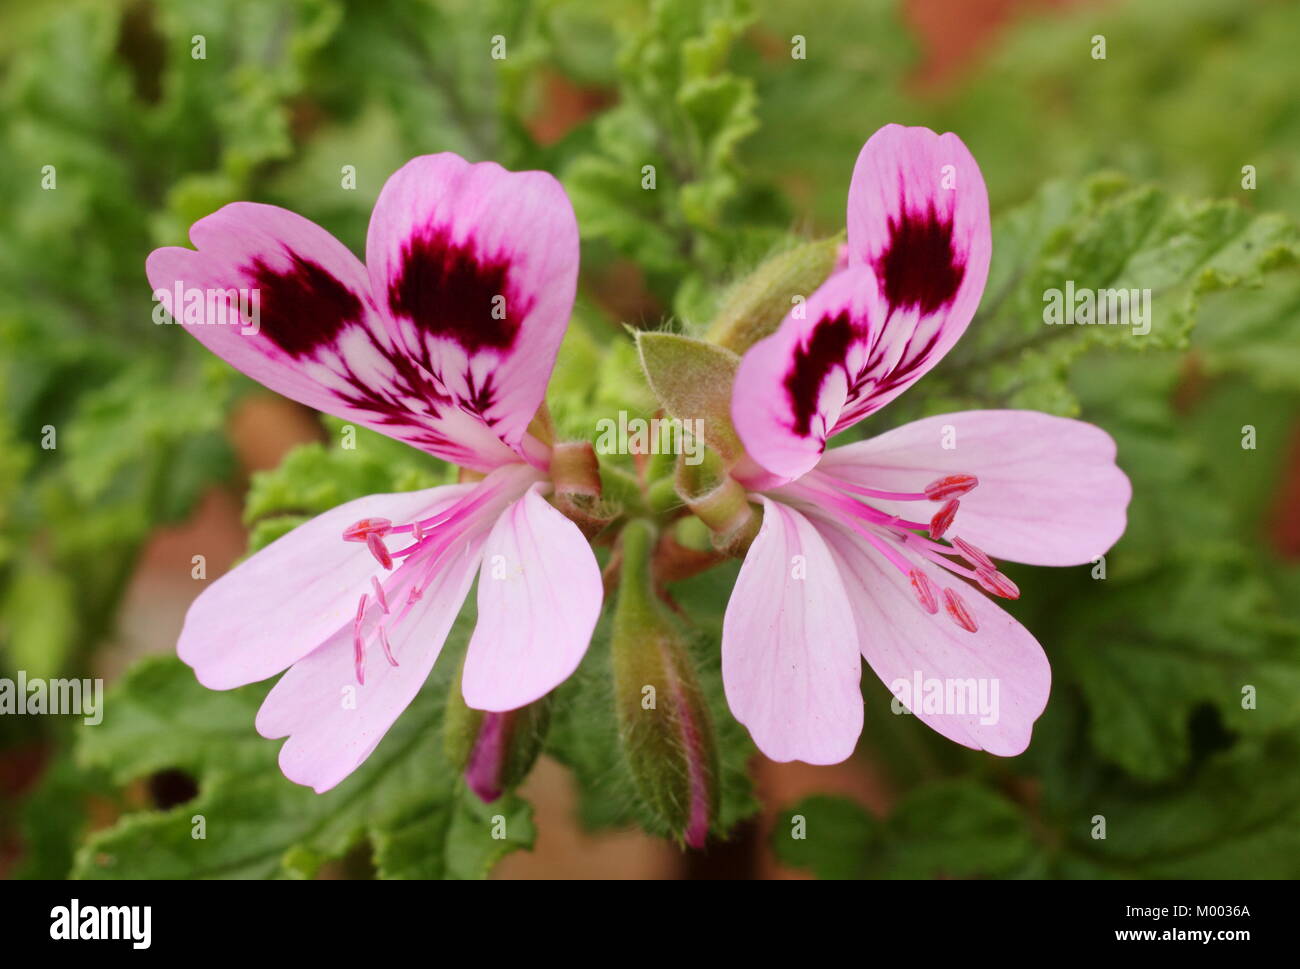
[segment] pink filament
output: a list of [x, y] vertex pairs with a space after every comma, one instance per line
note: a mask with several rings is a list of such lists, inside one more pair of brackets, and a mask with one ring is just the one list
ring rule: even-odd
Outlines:
[[[838, 520], [864, 539], [907, 578], [919, 606], [929, 614], [938, 613], [940, 590], [922, 567], [911, 562], [908, 552], [975, 584], [991, 595], [1009, 599], [1019, 598], [1019, 590], [981, 549], [955, 535], [949, 545], [939, 542], [952, 526], [960, 505], [958, 498], [974, 489], [979, 483], [975, 474], [952, 473], [931, 482], [919, 493], [881, 491], [836, 478], [824, 472], [817, 472], [783, 488], [793, 496], [836, 511]], [[927, 524], [903, 519], [869, 505], [864, 497], [893, 501], [929, 501], [943, 502]], [[978, 624], [966, 601], [954, 588], [942, 588], [943, 609], [956, 625], [970, 632], [978, 632]], [[959, 565], [958, 556], [971, 566]]]
[[946, 610], [949, 616], [958, 626], [972, 633], [978, 631], [978, 625], [968, 609], [964, 601], [958, 593], [949, 587], [944, 589], [944, 601]]

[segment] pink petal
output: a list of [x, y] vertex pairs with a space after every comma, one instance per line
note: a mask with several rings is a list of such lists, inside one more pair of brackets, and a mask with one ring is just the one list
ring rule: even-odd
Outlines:
[[987, 277], [991, 248], [987, 195], [981, 174], [969, 152], [955, 135], [889, 124], [870, 138], [859, 156], [848, 197], [848, 268], [832, 276], [804, 305], [793, 309], [776, 334], [750, 348], [738, 369], [733, 394], [733, 421], [749, 455], [770, 473], [789, 480], [811, 470], [827, 439], [882, 407], [931, 369], [958, 340], [976, 311]]
[[[942, 476], [968, 472], [979, 479], [977, 488], [961, 496], [956, 518], [945, 537], [959, 536], [994, 557], [1037, 565], [1065, 566], [1089, 563], [1109, 550], [1124, 532], [1131, 487], [1128, 478], [1115, 464], [1116, 446], [1109, 434], [1092, 424], [1030, 411], [991, 410], [961, 412], [927, 418], [895, 429], [870, 440], [830, 449], [817, 469], [863, 486], [886, 491], [916, 492]], [[912, 519], [920, 508], [938, 509], [939, 505], [871, 499], [870, 503], [889, 513]]]
[[[873, 338], [883, 325], [887, 310], [870, 268], [835, 273], [802, 306], [794, 308], [775, 333], [754, 345], [744, 355], [736, 373], [732, 397], [732, 419], [749, 457], [779, 479], [788, 480], [808, 472], [816, 463], [846, 407], [853, 406], [868, 389], [849, 381], [868, 363]], [[752, 488], [770, 487], [773, 481], [749, 475], [744, 480]]]
[[539, 495], [536, 486], [502, 513], [486, 542], [478, 588], [478, 623], [469, 646], [463, 674], [463, 695], [470, 708], [499, 712], [518, 708], [545, 695], [573, 673], [585, 653], [601, 609], [603, 593], [600, 570], [589, 544], [575, 525]]
[[856, 163], [849, 193], [848, 244], [850, 265], [874, 268], [889, 309], [888, 322], [875, 338], [871, 354], [855, 383], [870, 382], [869, 391], [846, 409], [836, 430], [842, 430], [892, 400], [938, 362], [958, 340], [976, 311], [986, 282], [991, 254], [991, 237], [987, 192], [978, 166], [961, 139], [951, 133], [936, 135], [931, 129], [890, 124], [877, 131], [864, 146]]
[[573, 304], [579, 256], [577, 223], [567, 196], [555, 177], [543, 172], [512, 173], [491, 162], [472, 165], [452, 153], [414, 158], [388, 180], [374, 208], [367, 241], [367, 263], [374, 293], [394, 325], [398, 339], [427, 370], [437, 376], [460, 410], [479, 416], [506, 443], [517, 448], [541, 402]]
[[[853, 606], [863, 657], [892, 693], [928, 725], [946, 737], [965, 746], [1003, 756], [1019, 755], [1028, 745], [1034, 722], [1044, 709], [1050, 689], [1051, 671], [1043, 650], [1029, 632], [982, 593], [929, 562], [918, 563], [938, 589], [956, 589], [978, 628], [971, 633], [955, 624], [941, 605], [934, 616], [922, 609], [907, 578], [855, 536], [818, 517], [817, 524], [839, 564]], [[932, 681], [946, 698], [951, 689], [953, 700], [928, 713], [922, 703]], [[981, 689], [986, 705], [981, 709]]]
[[[463, 466], [486, 470], [517, 458], [481, 421], [461, 412], [443, 389], [395, 343], [371, 297], [369, 279], [363, 266], [339, 241], [311, 221], [272, 205], [233, 203], [192, 225], [190, 236], [198, 251], [173, 246], [156, 250], [147, 258], [146, 271], [155, 295], [173, 317], [215, 354], [268, 388], [311, 407], [367, 426]], [[243, 290], [248, 314], [257, 306], [255, 326], [246, 315], [231, 318], [240, 322], [220, 324], [221, 315], [191, 311], [217, 293]]]
[[362, 518], [405, 520], [427, 516], [448, 507], [474, 489], [473, 485], [452, 485], [414, 492], [368, 496], [341, 505], [299, 526], [221, 576], [199, 595], [188, 611], [178, 644], [178, 656], [195, 670], [198, 680], [211, 689], [229, 689], [270, 677], [319, 647], [342, 629], [350, 631], [360, 595], [370, 589], [370, 576], [383, 572], [364, 544], [342, 540], [344, 529]]
[[466, 537], [463, 553], [448, 557], [407, 615], [393, 623], [388, 635], [397, 667], [386, 660], [371, 624], [379, 621], [378, 609], [372, 610], [365, 628], [371, 637], [364, 685], [359, 685], [355, 674], [351, 623], [314, 652], [294, 664], [269, 693], [257, 715], [256, 730], [269, 739], [289, 736], [279, 755], [280, 767], [287, 778], [323, 793], [350, 775], [369, 755], [423, 686], [470, 589], [485, 539], [481, 532]]
[[723, 620], [722, 669], [726, 695], [733, 715], [748, 728], [757, 746], [772, 760], [827, 764], [841, 762], [853, 752], [863, 721], [857, 630], [839, 570], [826, 545], [806, 516], [782, 504], [760, 497], [765, 512], [761, 528], [742, 565]]

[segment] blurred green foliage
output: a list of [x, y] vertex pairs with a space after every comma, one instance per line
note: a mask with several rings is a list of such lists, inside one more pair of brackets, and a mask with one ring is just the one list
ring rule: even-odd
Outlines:
[[[159, 525], [184, 519], [204, 491], [236, 477], [224, 423], [248, 384], [171, 327], [154, 327], [142, 260], [154, 246], [182, 243], [191, 222], [236, 198], [281, 204], [319, 222], [361, 253], [371, 205], [386, 176], [413, 155], [442, 150], [556, 172], [573, 198], [584, 242], [579, 304], [552, 383], [549, 403], [562, 432], [589, 437], [599, 416], [655, 409], [621, 324], [703, 331], [731, 283], [767, 255], [842, 229], [848, 181], [861, 142], [890, 120], [958, 131], [981, 163], [995, 210], [993, 274], [977, 320], [949, 359], [860, 432], [959, 407], [1020, 406], [1085, 417], [1112, 432], [1135, 489], [1128, 530], [1097, 581], [1089, 569], [1015, 569], [1023, 595], [1013, 609], [1049, 651], [1053, 694], [1028, 753], [1008, 762], [957, 747], [889, 708], [889, 692], [867, 675], [865, 748], [901, 799], [885, 819], [830, 796], [791, 806], [772, 840], [780, 859], [827, 877], [1294, 877], [1300, 874], [1300, 571], [1277, 539], [1279, 495], [1296, 478], [1300, 356], [1296, 215], [1300, 200], [1300, 70], [1289, 47], [1300, 31], [1300, 6], [1280, 0], [1156, 0], [1098, 5], [1017, 25], [954, 87], [922, 94], [911, 78], [921, 46], [892, 0], [759, 0], [347, 2], [340, 0], [88, 0], [51, 7], [0, 6], [0, 198], [0, 347], [0, 675], [85, 675], [108, 640], [141, 544]], [[481, 877], [503, 852], [532, 843], [530, 808], [517, 797], [491, 810], [510, 816], [509, 841], [485, 840], [484, 812], [443, 760], [438, 722], [471, 615], [463, 617], [427, 688], [360, 771], [324, 797], [286, 782], [251, 722], [265, 685], [215, 695], [172, 658], [145, 661], [112, 689], [100, 727], [0, 718], [0, 752], [49, 751], [40, 785], [18, 797], [0, 791], [0, 838], [24, 838], [20, 874], [61, 877], [308, 877], [362, 845], [366, 872], [389, 877]], [[356, 450], [308, 444], [250, 484], [245, 508], [255, 550], [314, 514], [358, 495], [445, 482], [451, 469], [380, 436], [359, 430]], [[585, 824], [650, 826], [617, 747], [605, 619], [580, 671], [558, 690], [547, 751], [574, 770]], [[716, 727], [723, 771], [720, 834], [758, 810], [745, 767], [754, 750], [722, 698], [716, 645], [734, 563], [671, 587], [699, 629], [691, 644]], [[1043, 327], [1042, 292], [1067, 280], [1154, 289], [1153, 332], [1141, 339], [1120, 327]], [[185, 771], [198, 785], [193, 801], [157, 809], [140, 803], [137, 781], [169, 768]], [[123, 816], [89, 835], [91, 798]], [[342, 166], [356, 166], [356, 191], [340, 189]], [[1094, 34], [1107, 37], [1107, 60], [1089, 56]], [[190, 837], [195, 814], [207, 817], [208, 839]], [[493, 36], [506, 38], [505, 60], [488, 56]], [[1257, 709], [1242, 708], [1242, 687], [1257, 689]], [[1257, 448], [1241, 447], [1244, 425], [1256, 428]], [[1255, 166], [1257, 189], [1241, 187], [1245, 165]]]

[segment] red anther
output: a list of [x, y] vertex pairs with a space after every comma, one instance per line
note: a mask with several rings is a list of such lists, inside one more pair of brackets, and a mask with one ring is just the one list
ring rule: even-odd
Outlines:
[[376, 576], [372, 576], [371, 581], [375, 596], [385, 614], [389, 614], [390, 610], [383, 587]]
[[364, 685], [364, 644], [361, 631], [361, 627], [368, 600], [367, 595], [363, 593], [359, 601], [353, 629], [354, 653], [354, 664], [356, 676], [359, 684]]
[[392, 569], [394, 564], [392, 557], [383, 541], [378, 534], [371, 532], [366, 538], [367, 548], [379, 563], [386, 569]]
[[378, 628], [379, 636], [383, 650], [387, 659], [391, 666], [396, 667], [399, 665], [393, 654], [384, 626], [380, 625]]
[[974, 475], [962, 473], [946, 476], [935, 481], [926, 486], [924, 490], [927, 497], [933, 501], [939, 501], [966, 494], [978, 485], [978, 479]]
[[1017, 586], [1005, 575], [995, 570], [991, 571], [979, 567], [976, 571], [976, 577], [979, 584], [986, 591], [994, 595], [1004, 598], [1014, 600], [1019, 598], [1020, 592]]
[[954, 498], [948, 500], [931, 519], [929, 529], [930, 537], [936, 540], [940, 538], [952, 524], [959, 507], [959, 500]]
[[983, 569], [989, 571], [997, 571], [996, 565], [989, 556], [980, 549], [958, 536], [954, 536], [951, 540], [952, 544], [959, 550], [964, 558], [978, 569]]
[[354, 661], [355, 673], [358, 684], [364, 686], [364, 652], [363, 645], [359, 631], [354, 634]]
[[934, 614], [938, 612], [938, 605], [933, 584], [927, 575], [919, 569], [912, 569], [909, 573], [909, 578], [918, 602], [927, 613]]
[[946, 611], [950, 617], [958, 626], [972, 633], [978, 631], [978, 626], [963, 600], [953, 589], [947, 588], [944, 591], [944, 599]]
[[344, 541], [361, 542], [368, 542], [370, 535], [384, 536], [392, 529], [392, 521], [382, 518], [365, 518], [354, 523], [343, 532]]

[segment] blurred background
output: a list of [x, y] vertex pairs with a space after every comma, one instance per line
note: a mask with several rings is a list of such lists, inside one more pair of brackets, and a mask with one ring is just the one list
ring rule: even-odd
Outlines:
[[[1294, 218], [1300, 211], [1300, 5], [1288, 0], [772, 0], [351, 2], [347, 0], [104, 0], [58, 3], [0, 2], [0, 677], [102, 676], [113, 690], [103, 726], [67, 717], [0, 716], [0, 874], [10, 877], [494, 876], [499, 877], [1296, 877], [1300, 872], [1300, 293]], [[251, 384], [174, 327], [155, 326], [143, 259], [155, 246], [185, 244], [189, 224], [234, 199], [280, 204], [320, 223], [361, 254], [371, 206], [385, 178], [413, 155], [439, 151], [556, 173], [572, 197], [584, 240], [579, 302], [550, 399], [562, 428], [585, 438], [599, 415], [654, 407], [638, 389], [624, 326], [703, 328], [727, 286], [772, 252], [842, 230], [849, 175], [863, 141], [888, 121], [957, 131], [980, 162], [993, 202], [995, 263], [982, 313], [952, 358], [864, 431], [963, 406], [1020, 406], [1085, 417], [1114, 434], [1135, 490], [1129, 530], [1098, 578], [1089, 569], [1012, 571], [1024, 594], [1014, 609], [1053, 660], [1053, 695], [1027, 754], [1008, 762], [958, 748], [890, 711], [885, 688], [864, 676], [868, 723], [857, 756], [835, 768], [766, 762], [726, 714], [716, 681], [716, 633], [734, 565], [673, 590], [700, 623], [700, 672], [710, 691], [725, 770], [721, 833], [704, 852], [681, 852], [640, 812], [619, 761], [599, 647], [562, 696], [545, 755], [508, 807], [524, 835], [489, 850], [456, 840], [477, 809], [421, 751], [441, 716], [436, 682], [380, 750], [394, 755], [325, 798], [297, 790], [274, 771], [275, 744], [256, 737], [251, 716], [266, 686], [213, 696], [169, 659], [188, 603], [233, 562], [312, 515], [359, 494], [440, 481], [443, 469], [369, 434], [355, 453], [334, 448], [337, 424]], [[1157, 322], [1149, 339], [1042, 327], [1041, 292], [1067, 278], [1154, 288]], [[189, 830], [193, 813], [240, 819], [238, 844], [195, 844]], [[802, 814], [817, 837], [789, 839], [790, 815]], [[643, 164], [658, 169], [657, 191], [640, 189]]]

